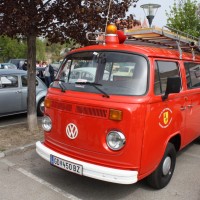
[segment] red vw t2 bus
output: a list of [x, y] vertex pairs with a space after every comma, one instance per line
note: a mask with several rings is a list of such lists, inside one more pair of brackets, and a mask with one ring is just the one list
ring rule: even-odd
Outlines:
[[[49, 89], [45, 101], [45, 115], [42, 121], [44, 132], [44, 142], [36, 142], [36, 150], [39, 155], [56, 167], [81, 175], [105, 181], [122, 184], [132, 184], [146, 177], [149, 184], [154, 188], [161, 189], [169, 183], [174, 171], [176, 160], [176, 153], [192, 141], [200, 136], [200, 57], [195, 53], [196, 41], [182, 37], [180, 41], [176, 39], [175, 34], [167, 32], [166, 36], [160, 29], [152, 29], [144, 30], [145, 34], [150, 34], [151, 41], [146, 39], [144, 45], [138, 44], [138, 39], [143, 34], [141, 29], [141, 34], [128, 32], [126, 34], [129, 40], [123, 42], [124, 36], [111, 25], [108, 25], [104, 43], [89, 46], [71, 51], [66, 56], [58, 72], [57, 77]], [[174, 44], [165, 45], [166, 37], [171, 38]], [[188, 52], [184, 52], [180, 49], [183, 44], [187, 46]], [[156, 34], [163, 37], [152, 42]], [[174, 49], [177, 44], [179, 50]], [[150, 41], [152, 45], [145, 44]]]

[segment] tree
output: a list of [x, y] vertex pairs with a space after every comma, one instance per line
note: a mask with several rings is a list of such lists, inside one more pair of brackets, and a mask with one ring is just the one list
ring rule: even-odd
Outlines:
[[36, 60], [41, 61], [47, 60], [46, 59], [46, 42], [44, 40], [37, 38], [36, 43]]
[[6, 35], [13, 38], [26, 38], [28, 49], [27, 57], [28, 61], [28, 113], [27, 117], [29, 130], [32, 131], [38, 127], [37, 125], [35, 92], [36, 90], [35, 83], [36, 69], [35, 71], [36, 57], [36, 37], [41, 36], [48, 39], [48, 41], [53, 43], [60, 42], [64, 43], [68, 37], [74, 39], [81, 44], [87, 44], [85, 37], [85, 33], [88, 31], [105, 30], [107, 20], [108, 8], [111, 7], [108, 18], [110, 22], [110, 19], [123, 18], [130, 5], [139, 0], [112, 0], [108, 1], [102, 0], [78, 0], [74, 1], [70, 0], [0, 0], [0, 35]]
[[11, 39], [11, 38], [4, 36], [6, 37], [0, 37], [0, 48], [3, 50], [0, 53], [0, 62], [6, 62], [11, 58], [24, 58], [26, 56], [27, 52], [27, 48], [26, 44], [22, 41], [21, 40], [19, 41], [15, 39]]
[[187, 33], [196, 37], [199, 37], [200, 35], [200, 21], [197, 13], [198, 9], [197, 2], [196, 1], [188, 0], [181, 6], [179, 5], [174, 2], [173, 6], [171, 8], [170, 12], [165, 14], [168, 16], [167, 22], [167, 26], [169, 26], [171, 28], [176, 29], [183, 32]]
[[[6, 36], [2, 37], [0, 37], [0, 49], [2, 49], [0, 52], [0, 62], [6, 62], [11, 58], [26, 58], [27, 56], [27, 46], [26, 42], [22, 40], [12, 39]], [[37, 60], [45, 60], [46, 43], [44, 40], [38, 39], [37, 39], [36, 43], [36, 47], [37, 51], [36, 52], [36, 56]]]

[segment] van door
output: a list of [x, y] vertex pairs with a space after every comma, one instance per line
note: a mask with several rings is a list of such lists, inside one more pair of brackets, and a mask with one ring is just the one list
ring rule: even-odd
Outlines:
[[151, 99], [147, 107], [147, 111], [145, 129], [143, 144], [142, 158], [141, 167], [141, 174], [144, 174], [155, 169], [158, 164], [162, 158], [168, 141], [173, 135], [178, 134], [184, 130], [186, 117], [184, 108], [186, 103], [181, 91], [180, 93], [173, 94], [169, 94], [168, 98], [163, 101], [161, 97], [165, 92], [167, 83], [167, 77], [176, 77], [181, 75], [179, 64], [177, 61], [158, 60], [154, 60], [154, 67], [152, 73], [154, 77], [153, 82], [153, 87], [151, 87], [152, 95]]
[[0, 97], [1, 95], [0, 102], [0, 115], [8, 114], [11, 113], [20, 112], [21, 110], [21, 88], [19, 88], [19, 80], [17, 75], [1, 75], [0, 78]]

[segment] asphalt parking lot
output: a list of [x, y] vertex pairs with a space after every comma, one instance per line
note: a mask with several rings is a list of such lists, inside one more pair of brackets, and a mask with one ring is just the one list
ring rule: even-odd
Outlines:
[[161, 190], [153, 190], [146, 185], [144, 181], [141, 181], [133, 185], [121, 185], [104, 182], [77, 175], [52, 167], [49, 163], [42, 159], [36, 154], [34, 146], [28, 146], [14, 151], [10, 151], [5, 157], [0, 158], [0, 195], [2, 200], [47, 200], [61, 199], [69, 200], [67, 199], [76, 200], [111, 200], [109, 199], [137, 200], [200, 200], [200, 142], [194, 142], [177, 155], [177, 162], [174, 174], [170, 183], [168, 186]]

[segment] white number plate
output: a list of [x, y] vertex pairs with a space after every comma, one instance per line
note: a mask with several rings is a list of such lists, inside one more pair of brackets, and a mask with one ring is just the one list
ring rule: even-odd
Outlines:
[[65, 170], [81, 175], [82, 175], [83, 170], [83, 166], [81, 165], [76, 164], [62, 159], [52, 155], [50, 155], [50, 163], [53, 165]]

